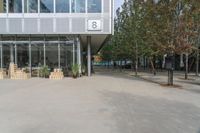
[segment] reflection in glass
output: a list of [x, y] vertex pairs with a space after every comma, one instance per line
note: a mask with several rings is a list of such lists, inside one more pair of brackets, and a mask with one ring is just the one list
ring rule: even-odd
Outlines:
[[69, 0], [57, 0], [56, 3], [56, 12], [59, 13], [69, 13]]
[[101, 13], [101, 8], [102, 4], [101, 6], [101, 0], [88, 0], [88, 13]]
[[22, 13], [22, 0], [8, 0], [9, 6], [9, 13]]
[[43, 13], [53, 13], [54, 11], [54, 7], [53, 0], [40, 0], [40, 12]]
[[0, 13], [6, 13], [6, 0], [0, 0]]
[[75, 13], [85, 13], [85, 0], [72, 0], [72, 12]]
[[38, 0], [24, 0], [24, 12], [27, 13], [38, 13]]

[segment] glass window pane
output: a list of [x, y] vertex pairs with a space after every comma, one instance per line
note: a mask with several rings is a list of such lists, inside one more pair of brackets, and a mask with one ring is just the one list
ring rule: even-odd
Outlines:
[[24, 12], [27, 13], [38, 13], [38, 0], [24, 0]]
[[59, 13], [69, 13], [69, 7], [70, 9], [69, 4], [69, 0], [57, 0], [56, 3], [56, 12]]
[[9, 3], [9, 13], [22, 13], [22, 0], [10, 0], [8, 1]]
[[85, 0], [72, 0], [72, 12], [75, 13], [85, 13]]
[[101, 13], [101, 9], [102, 5], [101, 4], [101, 0], [88, 0], [88, 13]]
[[53, 13], [54, 11], [54, 6], [53, 2], [54, 4], [53, 0], [40, 0], [40, 12], [43, 13]]
[[0, 0], [0, 13], [6, 13], [6, 0]]

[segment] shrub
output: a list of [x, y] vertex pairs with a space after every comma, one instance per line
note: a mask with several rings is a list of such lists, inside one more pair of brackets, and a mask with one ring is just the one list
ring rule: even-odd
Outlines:
[[79, 74], [79, 65], [78, 64], [74, 64], [73, 66], [72, 64], [72, 74], [74, 78], [77, 78]]
[[39, 72], [40, 77], [44, 77], [47, 78], [50, 74], [50, 72], [48, 66], [45, 66], [41, 67], [41, 68]]

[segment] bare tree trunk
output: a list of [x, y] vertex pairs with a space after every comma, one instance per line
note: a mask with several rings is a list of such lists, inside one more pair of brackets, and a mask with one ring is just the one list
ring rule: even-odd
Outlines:
[[191, 70], [192, 72], [192, 68], [195, 62], [195, 60], [196, 59], [192, 58], [190, 63], [188, 65], [188, 72], [189, 74]]
[[155, 75], [155, 68], [152, 58], [150, 58], [150, 61], [152, 69], [153, 74]]
[[183, 67], [184, 68], [183, 55], [182, 53], [180, 56], [180, 71]]
[[[198, 34], [197, 48], [197, 52], [196, 63], [196, 75], [199, 76], [199, 57], [200, 51], [199, 53], [200, 41], [200, 34]], [[197, 30], [200, 31], [200, 29]], [[199, 28], [200, 28], [200, 27], [199, 26]], [[199, 32], [198, 31], [198, 33], [199, 33]]]
[[196, 61], [196, 76], [199, 76], [199, 49], [197, 50]]
[[174, 82], [173, 84], [173, 70], [168, 70], [168, 84], [169, 86], [173, 86]]
[[138, 45], [136, 41], [136, 52], [135, 50], [136, 54], [135, 65], [135, 74], [137, 77], [138, 73]]
[[189, 56], [187, 52], [186, 54], [186, 59], [185, 72], [185, 79], [188, 79], [188, 56]]
[[198, 37], [197, 47], [197, 51], [196, 62], [196, 75], [199, 76], [199, 53], [200, 55], [199, 51], [200, 39], [200, 34]]

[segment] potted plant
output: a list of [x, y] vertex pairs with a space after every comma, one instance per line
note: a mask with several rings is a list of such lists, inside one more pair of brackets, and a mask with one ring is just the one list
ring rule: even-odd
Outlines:
[[51, 74], [50, 73], [48, 66], [44, 66], [40, 69], [39, 73], [40, 77], [49, 78], [47, 77]]
[[79, 65], [78, 64], [74, 64], [73, 66], [72, 64], [72, 74], [73, 78], [77, 78], [79, 73]]

